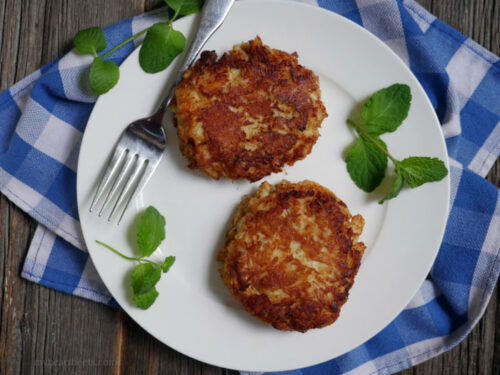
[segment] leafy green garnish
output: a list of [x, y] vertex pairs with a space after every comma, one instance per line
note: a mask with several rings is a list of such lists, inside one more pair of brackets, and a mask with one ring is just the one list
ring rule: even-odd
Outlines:
[[74, 38], [74, 46], [80, 53], [85, 54], [90, 54], [96, 56], [98, 52], [100, 52], [106, 48], [106, 43], [105, 36], [101, 28], [97, 27], [92, 27], [79, 31]]
[[137, 307], [138, 307], [145, 310], [149, 308], [154, 302], [158, 296], [160, 294], [159, 293], [154, 286], [151, 290], [146, 293], [142, 294], [135, 294], [133, 295], [133, 299]]
[[139, 249], [140, 255], [144, 257], [150, 256], [152, 254], [165, 238], [165, 218], [160, 214], [156, 208], [149, 206], [140, 218], [139, 221], [137, 236], [137, 241]]
[[389, 192], [379, 203], [381, 204], [385, 201], [396, 197], [402, 189], [405, 182], [413, 189], [427, 182], [438, 181], [442, 179], [447, 175], [448, 171], [443, 161], [436, 158], [424, 157], [409, 157], [401, 161], [396, 159], [389, 153], [386, 145], [378, 136], [385, 133], [395, 131], [402, 123], [408, 114], [412, 98], [409, 86], [402, 84], [394, 84], [375, 93], [364, 103], [361, 114], [362, 123], [357, 123], [348, 119], [347, 123], [354, 128], [359, 136], [348, 151], [346, 157], [347, 170], [355, 184], [366, 192], [372, 192], [384, 179], [388, 158], [392, 161], [395, 167], [396, 177]]
[[91, 91], [97, 96], [105, 93], [115, 86], [119, 79], [119, 68], [113, 61], [104, 59], [117, 50], [140, 36], [146, 34], [144, 41], [139, 52], [139, 61], [144, 72], [155, 73], [166, 69], [171, 63], [184, 49], [186, 40], [182, 33], [173, 29], [172, 24], [179, 15], [186, 15], [200, 11], [204, 0], [166, 0], [166, 2], [175, 13], [168, 22], [160, 22], [138, 32], [100, 56], [97, 54], [106, 48], [106, 42], [105, 35], [102, 29], [98, 27], [94, 27], [79, 31], [74, 38], [74, 46], [80, 53], [94, 55], [94, 60], [91, 66], [89, 78]]
[[157, 283], [161, 277], [161, 267], [156, 267], [149, 263], [140, 263], [135, 267], [133, 272], [131, 276], [131, 284], [134, 294], [143, 294], [149, 292]]
[[417, 187], [427, 182], [438, 181], [444, 178], [448, 172], [442, 161], [436, 158], [424, 157], [410, 157], [399, 162], [398, 167], [401, 171], [401, 175], [411, 188]]
[[399, 194], [403, 187], [403, 178], [399, 169], [397, 167], [396, 170], [396, 177], [392, 184], [391, 189], [387, 195], [381, 200], [378, 202], [381, 204], [385, 201], [394, 198]]
[[366, 137], [362, 135], [353, 144], [347, 154], [346, 159], [348, 171], [351, 177], [358, 187], [367, 192], [373, 191], [380, 183], [384, 178], [387, 165], [387, 157], [380, 147], [387, 149], [386, 145], [381, 139], [374, 137], [375, 142], [372, 142]]
[[176, 258], [174, 257], [176, 256], [167, 256], [161, 266], [163, 273], [164, 273], [168, 272], [170, 268], [174, 263]]
[[199, 12], [201, 9], [203, 4], [203, 0], [164, 0], [170, 8], [181, 15], [187, 15]]
[[111, 88], [115, 86], [119, 79], [119, 75], [120, 75], [118, 66], [112, 60], [103, 61], [101, 57], [96, 57], [92, 63], [90, 69], [89, 79], [90, 83], [90, 87], [93, 93], [97, 96], [108, 92]]
[[409, 86], [404, 84], [395, 84], [380, 90], [373, 95], [364, 103], [361, 115], [366, 126], [369, 130], [370, 134], [379, 135], [388, 132], [393, 132], [401, 125], [404, 119], [408, 116], [411, 100], [411, 94]]
[[162, 22], [155, 24], [149, 28], [139, 53], [139, 62], [143, 70], [148, 73], [156, 73], [165, 69], [183, 50], [185, 46], [186, 40], [182, 33], [173, 29], [172, 25]]
[[140, 253], [140, 257], [129, 257], [108, 245], [100, 241], [95, 241], [99, 244], [105, 247], [121, 257], [125, 259], [138, 262], [131, 275], [131, 285], [133, 293], [133, 299], [137, 306], [142, 309], [148, 309], [154, 302], [159, 294], [156, 289], [156, 285], [161, 278], [162, 272], [167, 273], [175, 261], [175, 256], [167, 256], [161, 264], [145, 258], [153, 253], [161, 243], [165, 237], [165, 219], [154, 207], [149, 206], [139, 218], [139, 223], [136, 237]]

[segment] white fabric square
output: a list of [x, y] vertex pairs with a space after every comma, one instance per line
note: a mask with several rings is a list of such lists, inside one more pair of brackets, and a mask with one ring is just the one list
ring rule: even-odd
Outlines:
[[75, 67], [86, 66], [91, 64], [94, 58], [92, 55], [84, 55], [79, 53], [73, 50], [67, 54], [59, 60], [58, 65], [59, 70], [62, 70]]
[[5, 195], [24, 211], [29, 212], [41, 202], [44, 197], [38, 192], [27, 185], [20, 181], [15, 178], [11, 178], [6, 186], [4, 191]]
[[484, 177], [485, 177], [495, 162], [500, 152], [500, 121], [495, 127], [484, 143], [479, 151], [471, 161], [468, 166], [471, 170]]
[[[47, 155], [64, 164], [66, 163], [74, 148], [78, 143], [82, 137], [82, 133], [72, 126], [53, 115], [51, 115], [44, 129], [37, 140], [34, 146], [39, 150]], [[67, 166], [73, 168], [76, 172], [75, 166]]]
[[[492, 65], [486, 61], [464, 44], [456, 52], [449, 62], [445, 70], [449, 74], [450, 84], [453, 88], [468, 98], [470, 98]], [[463, 74], [464, 65], [465, 66], [475, 67], [468, 70], [467, 74]], [[465, 103], [463, 101], [460, 105], [460, 110], [462, 109]]]
[[25, 270], [25, 272], [29, 272], [29, 276], [37, 281], [39, 281], [43, 275], [44, 270], [51, 253], [56, 238], [55, 234], [50, 231], [42, 225], [38, 225], [28, 251], [27, 258], [33, 265], [30, 269]]

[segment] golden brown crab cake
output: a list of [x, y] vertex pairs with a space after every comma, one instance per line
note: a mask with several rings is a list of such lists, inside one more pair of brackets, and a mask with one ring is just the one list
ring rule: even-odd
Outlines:
[[178, 85], [171, 105], [178, 132], [181, 151], [188, 160], [190, 168], [197, 168], [213, 178], [218, 179], [222, 176], [235, 180], [242, 179], [256, 181], [273, 172], [279, 172], [285, 164], [292, 165], [309, 154], [319, 135], [319, 128], [327, 113], [322, 101], [318, 78], [312, 71], [300, 65], [296, 53], [291, 54], [265, 46], [260, 38], [233, 47], [218, 60], [215, 51], [204, 51], [197, 62], [184, 73], [182, 81]]
[[331, 324], [338, 318], [341, 307], [346, 301], [366, 246], [357, 240], [364, 226], [364, 219], [359, 215], [352, 217], [344, 203], [329, 190], [314, 182], [308, 181], [293, 183], [284, 180], [275, 186], [263, 182], [255, 193], [245, 197], [238, 207], [227, 235], [225, 246], [218, 254], [218, 258], [223, 264], [219, 271], [224, 282], [234, 296], [250, 314], [280, 330], [292, 330], [304, 332], [309, 329], [324, 327]]

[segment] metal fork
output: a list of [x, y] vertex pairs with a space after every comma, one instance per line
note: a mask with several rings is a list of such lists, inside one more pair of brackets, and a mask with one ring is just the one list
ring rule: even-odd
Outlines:
[[[89, 209], [90, 213], [105, 194], [105, 199], [99, 212], [99, 217], [120, 189], [118, 196], [108, 217], [109, 222], [126, 198], [126, 203], [116, 224], [120, 223], [131, 201], [141, 191], [148, 181], [162, 158], [166, 145], [166, 136], [162, 125], [176, 86], [182, 78], [183, 72], [191, 66], [201, 49], [210, 37], [218, 28], [226, 17], [235, 0], [206, 0], [201, 12], [200, 23], [197, 32], [189, 49], [184, 56], [184, 60], [173, 85], [155, 113], [150, 117], [137, 120], [128, 125], [121, 135], [116, 145], [103, 176], [98, 186]], [[111, 188], [105, 193], [111, 183]]]

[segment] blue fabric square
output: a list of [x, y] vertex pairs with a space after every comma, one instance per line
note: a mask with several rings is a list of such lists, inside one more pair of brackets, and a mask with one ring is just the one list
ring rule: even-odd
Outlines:
[[474, 102], [479, 103], [485, 108], [486, 108], [497, 116], [497, 122], [500, 121], [500, 85], [497, 83], [500, 82], [500, 59], [489, 69], [486, 75], [476, 89], [471, 98]]
[[[70, 294], [77, 286], [80, 281], [82, 273], [88, 258], [88, 253], [76, 249], [72, 249], [67, 246], [61, 246], [56, 243], [47, 262], [46, 268], [42, 278], [43, 280], [61, 284]], [[64, 240], [57, 238], [55, 242]]]
[[86, 126], [89, 117], [95, 103], [78, 103], [67, 101], [62, 101], [54, 105], [52, 112], [55, 116], [62, 120], [71, 125], [80, 131], [83, 132]]
[[[418, 36], [411, 36], [406, 39], [408, 50], [408, 54], [410, 58], [410, 67], [414, 73], [445, 73], [445, 69], [450, 60], [459, 48], [461, 44], [447, 38], [441, 33], [439, 21], [435, 21], [429, 28], [425, 34]], [[462, 36], [464, 41], [466, 38]]]
[[0, 119], [4, 120], [0, 127], [0, 153], [5, 152], [8, 148], [12, 137], [16, 128], [17, 123], [21, 115], [21, 113], [15, 102], [10, 95], [9, 91], [7, 90], [0, 94]]
[[447, 111], [447, 90], [449, 83], [449, 79], [447, 73], [416, 73], [415, 75], [421, 84], [429, 98], [435, 110], [438, 117], [441, 122], [443, 121]]
[[365, 343], [366, 348], [371, 358], [376, 358], [384, 355], [393, 351], [398, 350], [404, 347], [405, 343], [403, 341], [396, 325], [392, 322], [372, 339]]
[[[498, 198], [498, 190], [494, 185], [479, 183], [485, 180], [469, 170], [465, 169], [464, 168], [458, 189], [457, 196], [455, 200], [455, 206], [470, 210], [472, 212], [479, 212], [491, 215], [495, 210], [496, 203]], [[477, 220], [475, 217], [471, 217], [471, 221]], [[477, 199], [477, 197], [481, 197], [481, 199]]]
[[398, 8], [399, 6], [401, 21], [402, 19], [403, 29], [406, 38], [409, 38], [413, 36], [418, 36], [423, 35], [422, 31], [415, 21], [411, 14], [406, 10], [405, 6], [402, 1], [396, 1]]
[[[500, 121], [500, 117], [491, 112], [488, 107], [485, 107], [483, 103], [475, 101], [471, 99], [467, 103], [461, 112], [462, 131], [462, 135], [472, 142], [476, 144], [479, 148], [486, 140]], [[469, 161], [462, 161], [467, 165]], [[497, 98], [500, 103], [500, 94]]]
[[44, 196], [50, 188], [52, 183], [63, 167], [61, 163], [55, 160], [34, 148], [33, 147], [25, 157], [18, 169], [15, 171], [14, 176], [18, 179], [31, 187]]
[[491, 219], [491, 215], [485, 214], [478, 214], [477, 212], [462, 208], [458, 206], [454, 206], [451, 211], [448, 220], [454, 222], [454, 229], [448, 231], [444, 238], [444, 242], [454, 245], [474, 250], [480, 251], [480, 246], [477, 244], [482, 244], [484, 241], [490, 225]]
[[434, 275], [439, 275], [439, 279], [467, 286], [471, 284], [475, 265], [479, 256], [479, 251], [463, 247], [447, 244], [445, 241], [442, 245], [437, 257], [433, 270]]
[[63, 86], [62, 81], [58, 72], [53, 70], [48, 71], [32, 89], [31, 97], [38, 103], [42, 106], [50, 113], [54, 107], [58, 103], [55, 99], [59, 98], [64, 100], [64, 90]]
[[45, 195], [47, 198], [53, 202], [57, 202], [57, 206], [61, 208], [66, 213], [76, 219], [78, 219], [78, 214], [76, 192], [76, 173], [63, 165], [59, 172], [54, 178], [52, 184]]
[[435, 332], [434, 336], [437, 337], [448, 335], [450, 334], [462, 325], [467, 321], [467, 315], [457, 315], [454, 309], [443, 295], [441, 295], [426, 305], [432, 320], [434, 324], [433, 325]]
[[15, 133], [9, 143], [8, 148], [8, 153], [4, 152], [0, 157], [0, 164], [10, 175], [15, 175], [17, 171], [32, 149], [31, 145], [30, 145], [23, 140]]
[[337, 1], [323, 0], [318, 0], [318, 4], [323, 8], [333, 11], [340, 14], [354, 22], [362, 26], [362, 20], [357, 6], [355, 1], [351, 0], [341, 0]]

